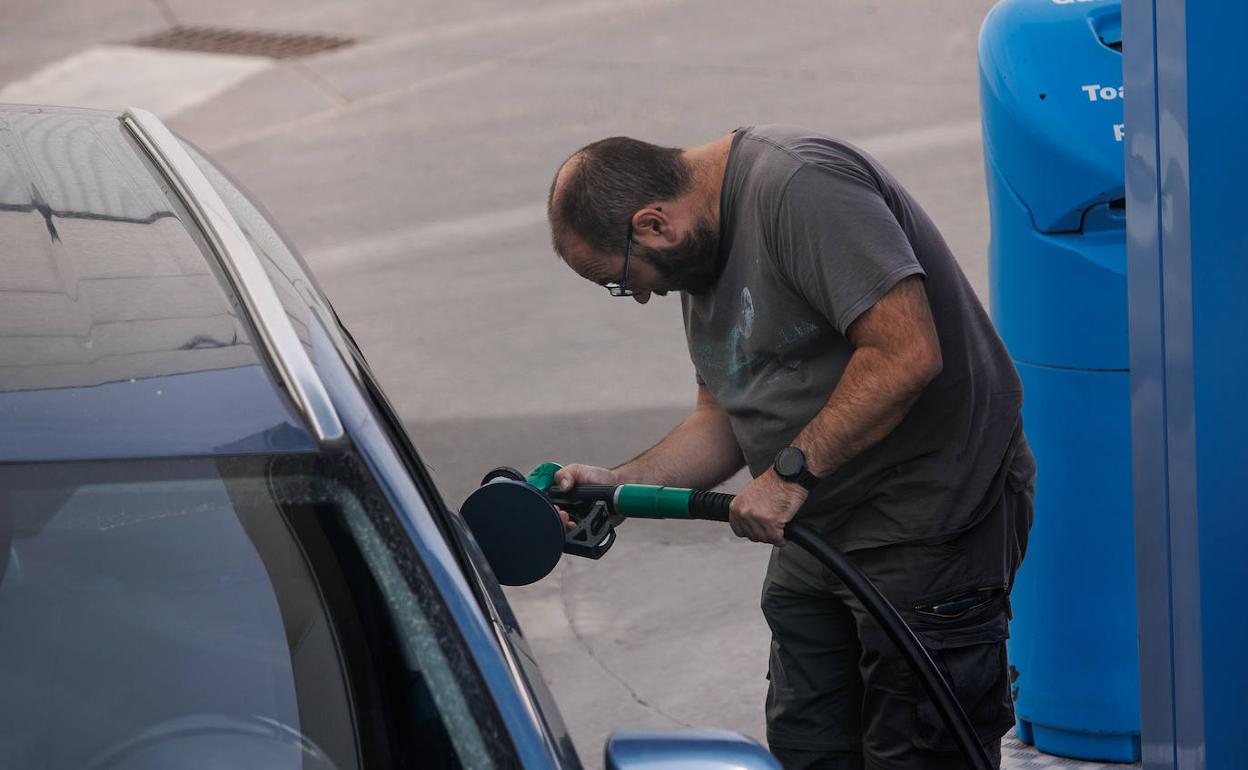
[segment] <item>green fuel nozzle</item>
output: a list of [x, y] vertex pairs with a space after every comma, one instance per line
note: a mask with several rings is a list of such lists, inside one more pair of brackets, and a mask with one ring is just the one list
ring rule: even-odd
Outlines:
[[603, 503], [611, 514], [628, 518], [728, 520], [729, 508], [733, 499], [732, 495], [683, 488], [640, 484], [600, 485], [579, 485], [564, 491], [554, 483], [555, 475], [561, 466], [551, 461], [538, 466], [525, 478], [528, 483], [545, 492], [551, 501], [571, 514], [599, 503]]
[[[490, 563], [507, 585], [526, 585], [552, 570], [561, 552], [594, 559], [601, 558], [616, 540], [613, 517], [660, 519], [696, 519], [728, 521], [733, 495], [682, 488], [640, 484], [580, 484], [565, 490], [556, 483], [556, 475], [563, 467], [556, 462], [543, 462], [526, 475], [510, 467], [498, 467], [486, 474], [479, 487], [464, 503], [461, 512], [485, 552], [494, 554]], [[569, 521], [566, 525], [556, 509], [562, 510]]]

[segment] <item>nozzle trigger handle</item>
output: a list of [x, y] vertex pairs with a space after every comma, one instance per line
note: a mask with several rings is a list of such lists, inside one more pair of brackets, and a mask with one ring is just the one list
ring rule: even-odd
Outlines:
[[566, 532], [563, 553], [598, 560], [609, 550], [616, 538], [616, 533], [610, 521], [610, 512], [605, 501], [596, 501], [587, 514], [577, 520], [575, 528]]

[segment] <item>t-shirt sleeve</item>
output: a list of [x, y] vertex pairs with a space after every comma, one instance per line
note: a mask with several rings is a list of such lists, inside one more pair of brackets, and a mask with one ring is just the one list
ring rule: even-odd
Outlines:
[[779, 267], [797, 291], [841, 333], [904, 277], [924, 274], [904, 231], [871, 178], [857, 169], [839, 169], [807, 164], [793, 174], [779, 200], [774, 246]]

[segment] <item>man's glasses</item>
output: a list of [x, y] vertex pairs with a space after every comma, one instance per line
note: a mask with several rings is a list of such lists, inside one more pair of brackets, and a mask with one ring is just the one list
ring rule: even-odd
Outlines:
[[633, 229], [630, 221], [628, 231], [622, 275], [619, 283], [609, 282], [604, 284], [612, 297], [627, 297], [632, 296], [636, 293], [627, 287], [628, 268], [631, 252]]

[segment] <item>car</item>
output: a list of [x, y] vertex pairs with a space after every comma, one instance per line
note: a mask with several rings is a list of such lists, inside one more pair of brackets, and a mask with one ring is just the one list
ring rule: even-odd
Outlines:
[[[0, 683], [0, 766], [8, 768], [389, 768], [393, 767], [576, 768], [581, 762], [516, 618], [463, 519], [445, 503], [360, 351], [301, 258], [241, 188], [200, 151], [150, 113], [0, 105]], [[779, 767], [762, 746], [732, 732], [617, 732], [603, 750], [607, 767]]]

